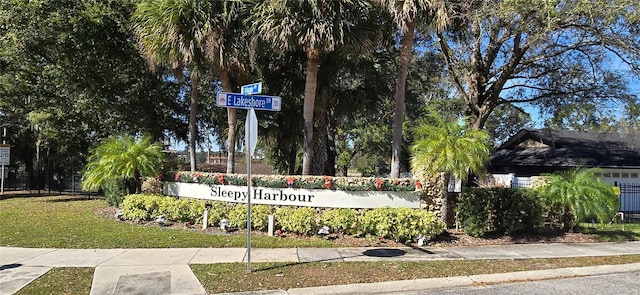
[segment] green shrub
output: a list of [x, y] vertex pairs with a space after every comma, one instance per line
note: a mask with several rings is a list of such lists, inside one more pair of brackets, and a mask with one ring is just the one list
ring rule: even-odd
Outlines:
[[228, 212], [232, 209], [233, 205], [229, 203], [220, 201], [211, 201], [212, 206], [208, 214], [208, 224], [214, 226], [219, 226], [220, 222], [223, 218], [228, 220]]
[[316, 221], [316, 213], [314, 209], [305, 207], [295, 209], [290, 207], [281, 207], [275, 211], [275, 218], [282, 230], [307, 235], [311, 235], [316, 233], [318, 229], [318, 225]]
[[325, 211], [322, 215], [322, 225], [328, 226], [332, 232], [338, 232], [346, 234], [356, 234], [358, 230], [359, 226], [359, 216], [356, 210], [343, 208], [336, 208]]
[[123, 218], [130, 220], [149, 220], [152, 218], [150, 209], [149, 211], [146, 205], [149, 203], [145, 200], [148, 198], [153, 197], [152, 195], [134, 194], [125, 197], [122, 203], [122, 208]]
[[465, 190], [458, 200], [456, 209], [457, 217], [465, 233], [471, 236], [478, 237], [482, 236], [488, 232], [494, 232], [507, 235], [518, 232], [537, 231], [542, 227], [544, 218], [543, 209], [543, 201], [535, 191], [524, 189], [488, 188], [471, 188]]
[[205, 202], [203, 201], [190, 200], [189, 203], [189, 221], [193, 224], [199, 223], [203, 220], [203, 216], [205, 208]]
[[190, 201], [186, 199], [178, 199], [170, 197], [164, 197], [159, 200], [157, 204], [158, 206], [157, 211], [159, 215], [163, 215], [165, 219], [178, 222], [183, 222], [190, 221], [191, 219], [189, 207], [190, 205]]
[[373, 235], [392, 239], [399, 242], [407, 242], [415, 240], [421, 235], [427, 238], [430, 238], [444, 232], [445, 226], [443, 222], [435, 217], [433, 213], [423, 210], [407, 208], [390, 208], [378, 208], [367, 211], [362, 216], [361, 221], [362, 225], [361, 230], [363, 234]]
[[267, 205], [253, 205], [252, 208], [252, 213], [251, 217], [252, 223], [252, 228], [256, 230], [266, 230], [268, 226], [268, 217], [271, 213], [271, 208]]
[[381, 237], [389, 237], [391, 228], [392, 228], [393, 218], [392, 208], [384, 207], [386, 208], [377, 208], [370, 210], [366, 211], [361, 217], [361, 228], [359, 232], [361, 234], [369, 234]]
[[429, 239], [445, 231], [445, 224], [432, 213], [425, 210], [420, 210], [408, 208], [398, 208], [393, 210], [395, 213], [395, 223], [390, 238], [396, 241], [403, 242], [414, 241], [421, 235]]
[[123, 182], [115, 177], [104, 182], [102, 189], [103, 189], [106, 203], [110, 206], [120, 207], [124, 199], [127, 194], [126, 189]]
[[184, 222], [188, 221], [194, 223], [201, 221], [204, 208], [204, 202], [186, 199], [177, 199], [173, 197], [149, 194], [133, 194], [125, 197], [122, 204], [123, 218], [130, 220], [151, 220], [161, 215], [167, 220], [177, 222]]
[[230, 211], [229, 209], [228, 215], [229, 225], [232, 227], [242, 229], [246, 229], [247, 217], [247, 205], [245, 204], [234, 204]]

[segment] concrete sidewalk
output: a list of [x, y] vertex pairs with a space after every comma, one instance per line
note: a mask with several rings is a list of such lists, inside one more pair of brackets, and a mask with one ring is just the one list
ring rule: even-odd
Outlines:
[[[151, 249], [57, 249], [0, 247], [0, 294], [13, 294], [54, 267], [95, 267], [91, 294], [207, 294], [190, 269], [188, 264], [205, 264], [243, 262], [247, 260], [245, 248], [191, 248]], [[524, 244], [464, 247], [378, 248], [308, 248], [251, 249], [251, 262], [297, 262], [396, 261], [461, 260], [551, 258], [640, 254], [640, 242], [624, 242], [618, 243]], [[362, 285], [334, 286], [276, 291], [282, 294], [298, 294], [377, 293], [386, 290], [396, 291], [418, 286], [448, 286], [453, 284], [457, 286], [474, 284], [480, 281], [505, 281], [531, 278], [540, 279], [555, 277], [597, 274], [619, 270], [640, 270], [640, 263], [620, 266], [609, 266], [490, 275], [379, 283]]]

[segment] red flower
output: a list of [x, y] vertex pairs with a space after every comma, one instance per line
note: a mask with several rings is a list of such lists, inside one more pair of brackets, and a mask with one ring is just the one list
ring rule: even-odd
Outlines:
[[327, 176], [326, 175], [325, 180], [324, 184], [325, 188], [329, 189], [333, 186], [332, 179], [330, 176]]
[[202, 175], [200, 173], [196, 172], [194, 175], [194, 177], [198, 178]]
[[175, 182], [179, 182], [180, 178], [180, 174], [178, 173], [176, 173], [175, 176]]
[[163, 179], [163, 173], [161, 172], [159, 172], [157, 177], [158, 179], [158, 180], [162, 181]]
[[378, 190], [382, 189], [384, 182], [385, 182], [384, 179], [376, 179], [375, 184], [375, 185]]
[[420, 181], [416, 180], [415, 183], [415, 188], [416, 190], [420, 190], [422, 189], [422, 185], [421, 185]]
[[294, 185], [295, 177], [291, 176], [287, 177], [287, 185], [288, 187], [292, 187]]
[[220, 184], [224, 184], [224, 174], [219, 174], [218, 177], [218, 183]]

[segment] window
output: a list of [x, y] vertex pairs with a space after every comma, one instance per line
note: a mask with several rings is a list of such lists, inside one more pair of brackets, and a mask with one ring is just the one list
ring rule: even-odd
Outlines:
[[624, 178], [629, 178], [629, 173], [624, 172], [626, 173], [621, 173], [621, 177]]
[[638, 178], [639, 176], [639, 174], [637, 173], [630, 173], [630, 177], [633, 178]]
[[620, 178], [620, 173], [618, 172], [613, 172], [612, 175], [613, 178]]

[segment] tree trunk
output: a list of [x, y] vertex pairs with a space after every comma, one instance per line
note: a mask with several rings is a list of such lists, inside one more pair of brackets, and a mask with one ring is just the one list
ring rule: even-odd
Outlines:
[[305, 87], [305, 94], [303, 107], [304, 129], [303, 161], [302, 170], [302, 175], [308, 175], [312, 172], [313, 150], [313, 113], [315, 101], [317, 84], [317, 76], [319, 64], [319, 51], [316, 49], [310, 49], [307, 54], [307, 65]]
[[197, 107], [198, 91], [199, 79], [196, 72], [192, 72], [190, 76], [191, 84], [190, 110], [189, 119], [189, 143], [190, 165], [190, 171], [195, 173], [196, 169], [196, 153], [197, 119]]
[[399, 177], [400, 171], [402, 143], [403, 139], [402, 127], [404, 120], [406, 83], [408, 74], [408, 67], [410, 62], [414, 38], [414, 22], [407, 22], [407, 28], [402, 38], [398, 75], [395, 93], [395, 110], [393, 124], [392, 149], [391, 172], [390, 177], [395, 178]]
[[321, 90], [316, 99], [316, 104], [314, 110], [315, 115], [314, 126], [314, 138], [313, 143], [314, 143], [312, 168], [311, 175], [324, 175], [327, 158], [327, 128], [328, 122], [327, 105], [328, 99], [326, 91]]
[[[237, 134], [236, 132], [237, 116], [237, 110], [234, 108], [227, 108], [228, 124], [228, 135], [227, 142], [228, 146], [227, 153], [227, 160], [226, 173], [235, 173], [235, 146]], [[228, 71], [224, 69], [220, 69], [220, 75], [223, 91], [228, 92], [233, 92], [233, 88], [231, 84], [231, 79]]]
[[447, 229], [450, 226], [449, 221], [449, 194], [448, 190], [450, 178], [450, 176], [447, 172], [447, 174], [444, 174], [444, 181], [445, 185], [444, 190], [442, 197], [442, 202], [440, 210], [440, 216], [441, 220], [445, 223]]
[[335, 140], [335, 131], [331, 126], [331, 122], [327, 123], [326, 144], [326, 161], [323, 175], [333, 176], [337, 175], [336, 174], [336, 164], [337, 156]]

